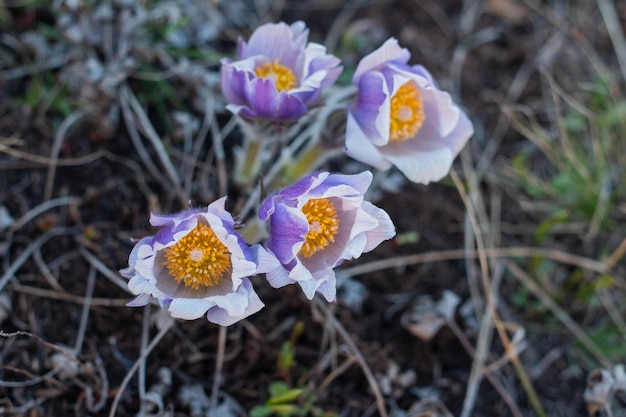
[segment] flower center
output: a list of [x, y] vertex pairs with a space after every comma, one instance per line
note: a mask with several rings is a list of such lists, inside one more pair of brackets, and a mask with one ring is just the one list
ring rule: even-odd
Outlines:
[[259, 77], [273, 80], [278, 91], [288, 90], [296, 87], [296, 77], [290, 69], [280, 64], [278, 60], [274, 60], [273, 62], [266, 62], [255, 68], [255, 74]]
[[305, 237], [305, 241], [300, 251], [304, 257], [309, 258], [315, 253], [329, 245], [330, 243], [335, 241], [335, 236], [339, 227], [339, 221], [336, 210], [332, 202], [326, 198], [311, 199], [302, 207], [302, 211], [305, 215], [309, 224], [309, 230]]
[[389, 142], [402, 141], [414, 137], [421, 127], [425, 119], [425, 115], [423, 109], [423, 102], [419, 95], [419, 91], [414, 81], [409, 81], [401, 86], [391, 99], [390, 122]]
[[172, 246], [164, 249], [166, 259], [164, 264], [177, 282], [183, 281], [185, 286], [197, 289], [201, 286], [208, 287], [216, 285], [227, 271], [231, 270], [231, 259], [227, 248], [217, 237], [211, 227], [199, 222], [194, 229]]

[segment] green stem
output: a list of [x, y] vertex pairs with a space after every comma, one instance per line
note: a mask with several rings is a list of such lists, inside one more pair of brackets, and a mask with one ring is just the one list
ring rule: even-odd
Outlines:
[[246, 137], [245, 139], [243, 148], [238, 149], [235, 156], [237, 160], [236, 163], [235, 179], [236, 183], [245, 186], [249, 185], [258, 175], [261, 169], [262, 155], [265, 141], [261, 141]]
[[535, 411], [539, 417], [546, 417], [546, 413], [536, 392], [527, 374], [521, 364], [515, 353], [512, 354], [515, 356], [511, 362], [520, 381], [528, 397], [528, 399]]
[[326, 150], [321, 147], [316, 143], [312, 143], [296, 157], [294, 163], [285, 167], [285, 171], [283, 176], [286, 181], [291, 182], [295, 181], [310, 173], [322, 162], [325, 157]]

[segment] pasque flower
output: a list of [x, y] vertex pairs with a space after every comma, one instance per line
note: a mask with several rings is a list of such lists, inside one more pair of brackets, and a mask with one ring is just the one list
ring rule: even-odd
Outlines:
[[265, 272], [268, 282], [275, 288], [298, 282], [307, 297], [311, 300], [317, 291], [329, 301], [334, 301], [336, 294], [334, 267], [349, 259], [358, 258], [362, 253], [371, 251], [381, 243], [395, 235], [395, 228], [387, 213], [364, 199], [364, 194], [373, 179], [369, 171], [354, 175], [330, 174], [326, 172], [317, 173], [306, 177], [265, 200], [258, 211], [260, 219], [269, 222], [270, 235], [264, 247], [256, 246], [259, 272]]
[[251, 36], [248, 42], [240, 40], [238, 60], [222, 59], [221, 82], [223, 94], [228, 102], [227, 108], [232, 112], [247, 118], [263, 118], [279, 120], [292, 120], [303, 116], [307, 111], [308, 107], [318, 99], [322, 88], [332, 84], [342, 71], [339, 59], [326, 53], [326, 47], [316, 43], [308, 43], [308, 30], [303, 22], [299, 21], [289, 26], [285, 23], [267, 24], [260, 26]]
[[358, 100], [349, 107], [346, 132], [346, 153], [353, 158], [383, 170], [395, 165], [411, 181], [424, 184], [441, 179], [448, 173], [454, 159], [473, 133], [473, 126], [467, 116], [453, 101], [448, 93], [440, 90], [429, 72], [421, 65], [407, 66], [410, 56], [409, 51], [399, 46], [396, 39], [390, 38], [378, 49], [362, 59], [358, 65], [352, 80], [358, 88]]
[[129, 279], [128, 288], [137, 297], [127, 305], [140, 306], [147, 304], [152, 297], [158, 299], [162, 307], [167, 307], [172, 317], [190, 320], [199, 318], [205, 314], [208, 320], [219, 325], [228, 326], [260, 310], [263, 306], [248, 277], [257, 273], [257, 267], [247, 246], [235, 231], [233, 218], [225, 209], [225, 197], [212, 203], [205, 209], [190, 209], [174, 215], [151, 215], [150, 224], [161, 228], [154, 236], [146, 237], [138, 241], [131, 252], [129, 259], [129, 267], [119, 272]]

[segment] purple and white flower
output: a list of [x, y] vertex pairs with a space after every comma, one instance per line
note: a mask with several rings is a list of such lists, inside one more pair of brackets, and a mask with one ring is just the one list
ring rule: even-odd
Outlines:
[[400, 47], [396, 39], [390, 38], [378, 49], [361, 59], [352, 80], [359, 90], [357, 101], [349, 107], [346, 131], [346, 153], [353, 158], [382, 170], [395, 166], [411, 181], [424, 184], [439, 180], [448, 174], [454, 159], [474, 132], [473, 126], [467, 116], [453, 101], [448, 93], [440, 90], [429, 72], [421, 65], [409, 66], [410, 52]]
[[221, 82], [223, 94], [228, 102], [227, 108], [234, 113], [250, 119], [262, 118], [285, 121], [298, 119], [306, 113], [308, 109], [320, 96], [322, 88], [332, 85], [342, 71], [339, 58], [326, 53], [326, 47], [316, 43], [307, 43], [309, 31], [301, 20], [289, 26], [285, 23], [267, 24], [260, 26], [251, 36], [248, 42], [240, 40], [238, 60], [222, 59]]
[[224, 326], [230, 325], [258, 311], [264, 306], [255, 292], [248, 277], [257, 273], [257, 267], [248, 247], [234, 229], [235, 224], [231, 214], [225, 210], [225, 196], [209, 205], [206, 209], [190, 209], [174, 215], [151, 215], [150, 224], [161, 228], [154, 236], [146, 237], [138, 241], [132, 250], [129, 259], [129, 267], [119, 272], [129, 279], [128, 288], [136, 297], [128, 306], [142, 306], [147, 304], [151, 298], [156, 298], [169, 312], [173, 317], [189, 320], [197, 319], [205, 314], [209, 321]]
[[388, 214], [383, 210], [364, 200], [364, 194], [373, 179], [369, 170], [355, 175], [330, 174], [325, 172], [310, 175], [265, 200], [259, 209], [259, 219], [269, 222], [270, 235], [264, 247], [256, 246], [259, 272], [265, 272], [268, 281], [273, 287], [278, 288], [289, 284], [298, 283], [307, 297], [311, 300], [317, 291], [329, 301], [336, 300], [336, 282], [334, 268], [346, 260], [357, 258], [363, 253], [371, 251], [382, 242], [395, 236], [395, 228]]

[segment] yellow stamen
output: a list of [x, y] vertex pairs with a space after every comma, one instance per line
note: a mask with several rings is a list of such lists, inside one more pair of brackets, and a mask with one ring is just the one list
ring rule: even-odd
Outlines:
[[258, 77], [273, 80], [278, 91], [288, 90], [296, 87], [297, 83], [296, 77], [290, 69], [280, 64], [278, 59], [271, 62], [266, 62], [255, 68], [255, 72]]
[[194, 229], [172, 246], [164, 249], [166, 260], [164, 264], [177, 282], [183, 281], [185, 286], [197, 289], [201, 286], [210, 287], [217, 284], [227, 271], [232, 269], [230, 254], [227, 248], [217, 237], [211, 227], [199, 222]]
[[323, 249], [332, 242], [335, 242], [335, 236], [339, 228], [339, 221], [336, 210], [332, 202], [328, 198], [311, 199], [301, 208], [306, 217], [309, 225], [309, 231], [305, 237], [305, 241], [300, 251], [303, 256], [308, 258], [318, 251]]
[[402, 141], [415, 136], [421, 127], [425, 119], [422, 100], [419, 96], [419, 91], [414, 81], [409, 81], [401, 86], [391, 99], [390, 122], [389, 142]]

